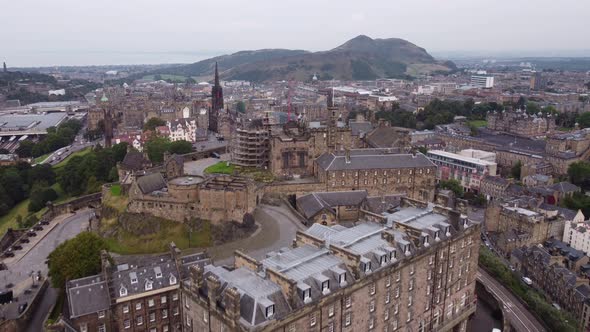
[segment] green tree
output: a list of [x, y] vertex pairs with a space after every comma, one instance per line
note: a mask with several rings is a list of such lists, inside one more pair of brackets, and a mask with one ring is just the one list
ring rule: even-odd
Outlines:
[[240, 100], [240, 101], [237, 102], [236, 107], [237, 111], [243, 114], [246, 112], [246, 106], [245, 102]]
[[511, 176], [516, 179], [519, 180], [521, 176], [521, 174], [522, 164], [520, 160], [511, 168]]
[[54, 171], [52, 166], [48, 164], [43, 164], [35, 166], [28, 171], [28, 182], [31, 187], [35, 184], [42, 183], [48, 186], [53, 185], [56, 181], [56, 175]]
[[101, 251], [107, 249], [107, 244], [103, 239], [94, 233], [88, 232], [83, 232], [73, 238], [62, 243], [49, 255], [48, 260], [49, 274], [51, 277], [51, 283], [54, 288], [63, 288], [67, 280], [85, 277], [100, 272], [101, 268]]
[[31, 141], [25, 140], [19, 144], [19, 146], [15, 151], [16, 154], [21, 158], [28, 158], [33, 156], [33, 149], [35, 145], [36, 144]]
[[0, 177], [0, 183], [5, 189], [9, 189], [6, 192], [11, 198], [14, 203], [22, 201], [25, 197], [26, 191], [24, 186], [25, 184], [18, 171], [13, 168], [8, 168]]
[[577, 211], [579, 208], [585, 216], [590, 216], [590, 197], [582, 193], [574, 193], [572, 196], [568, 196], [563, 199], [562, 205], [572, 210]]
[[186, 154], [192, 152], [192, 145], [190, 142], [183, 140], [178, 140], [180, 141], [175, 141], [171, 142], [168, 146], [168, 151], [173, 154]]
[[574, 184], [579, 186], [585, 190], [590, 190], [590, 162], [583, 161], [579, 161], [571, 164], [568, 168], [568, 175], [570, 182]]
[[577, 117], [577, 123], [579, 124], [580, 128], [586, 128], [590, 127], [590, 112], [584, 112]]
[[51, 201], [55, 201], [58, 197], [58, 195], [55, 190], [49, 187], [37, 187], [33, 189], [30, 195], [30, 200], [28, 210], [32, 212], [36, 212], [40, 210], [45, 207], [47, 202]]
[[144, 131], [154, 131], [156, 127], [162, 126], [166, 125], [166, 122], [159, 118], [153, 117], [149, 119], [148, 120], [144, 125], [143, 128]]
[[163, 161], [163, 156], [164, 152], [168, 151], [170, 142], [167, 138], [159, 137], [155, 136], [146, 142], [144, 148], [146, 151], [150, 160], [154, 163], [159, 163]]
[[447, 189], [452, 191], [455, 195], [455, 196], [459, 198], [463, 197], [464, 192], [463, 188], [459, 182], [459, 181], [452, 179], [448, 180], [443, 180], [439, 182], [439, 187], [443, 189]]
[[126, 156], [129, 145], [127, 142], [122, 142], [112, 146], [113, 156], [115, 162], [121, 162], [124, 158]]

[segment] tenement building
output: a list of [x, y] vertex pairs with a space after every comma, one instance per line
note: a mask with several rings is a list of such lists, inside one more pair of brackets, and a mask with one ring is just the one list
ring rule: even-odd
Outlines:
[[549, 133], [553, 132], [556, 128], [555, 120], [551, 114], [545, 116], [540, 113], [537, 115], [530, 115], [527, 113], [520, 110], [517, 110], [513, 112], [502, 111], [501, 113], [493, 112], [489, 112], [487, 116], [487, 128], [495, 131], [499, 131], [521, 136], [528, 137], [545, 136]]
[[480, 236], [480, 227], [455, 210], [407, 200], [397, 212], [387, 214], [385, 223], [365, 222], [351, 228], [315, 224], [305, 232], [299, 231], [292, 247], [269, 253], [265, 259], [258, 261], [237, 250], [235, 257], [235, 267], [202, 265], [190, 266], [190, 278], [182, 283], [183, 321], [184, 331], [438, 331], [466, 331], [467, 320], [475, 311], [475, 287]]
[[357, 150], [348, 150], [337, 152], [325, 153], [319, 157], [314, 167], [315, 176], [320, 182], [325, 184], [326, 191], [338, 191], [365, 190], [372, 196], [391, 194], [405, 194], [410, 198], [427, 201], [432, 201], [434, 197], [434, 189], [436, 173], [436, 165], [421, 153], [413, 154], [398, 154], [389, 149], [361, 149]]
[[97, 275], [68, 281], [66, 285], [67, 307], [64, 317], [65, 325], [76, 331], [86, 332], [93, 331], [132, 331], [169, 332], [182, 331], [180, 292], [181, 280], [188, 277], [188, 266], [202, 266], [211, 262], [204, 253], [181, 256], [175, 245], [171, 244], [170, 253], [153, 256], [117, 256], [109, 257], [105, 251], [102, 255], [102, 271]]

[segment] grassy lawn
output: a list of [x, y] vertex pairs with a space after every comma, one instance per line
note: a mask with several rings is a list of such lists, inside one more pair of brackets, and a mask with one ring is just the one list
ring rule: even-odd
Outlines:
[[111, 188], [110, 192], [112, 196], [120, 196], [121, 194], [121, 188], [120, 184], [115, 184], [111, 186]]
[[[105, 239], [109, 248], [109, 251], [121, 254], [144, 254], [164, 252], [168, 250], [169, 242], [173, 242], [181, 249], [193, 248], [200, 247], [207, 247], [211, 245], [211, 235], [210, 224], [206, 223], [201, 231], [189, 233], [189, 229], [187, 225], [182, 223], [171, 221], [163, 220], [160, 225], [160, 231], [154, 234], [142, 235], [136, 235], [119, 228], [117, 235]], [[190, 237], [190, 247], [189, 244], [189, 235]]]
[[236, 165], [230, 164], [228, 165], [226, 161], [222, 161], [215, 164], [214, 165], [207, 167], [204, 171], [204, 173], [209, 174], [226, 174], [230, 175], [234, 174], [235, 166]]
[[485, 120], [472, 120], [474, 121], [469, 121], [469, 125], [472, 125], [478, 128], [482, 127], [486, 127], [487, 125], [487, 121]]
[[54, 166], [55, 169], [63, 167], [74, 157], [77, 156], [82, 156], [88, 154], [90, 151], [91, 153], [91, 148], [89, 147], [82, 150], [75, 152], [71, 154], [63, 160]]
[[[0, 236], [4, 234], [8, 228], [13, 228], [13, 229], [18, 227], [16, 219], [20, 215], [24, 221], [28, 216], [33, 214], [28, 211], [29, 199], [27, 199], [22, 201], [12, 208], [10, 212], [4, 216], [0, 217]], [[56, 192], [58, 195], [58, 199], [53, 203], [56, 204], [62, 203], [70, 198], [63, 191], [57, 183], [51, 186]], [[40, 211], [33, 213], [39, 218], [46, 212], [47, 208], [43, 208]]]
[[42, 162], [49, 157], [52, 153], [52, 152], [45, 154], [34, 159], [35, 164], [36, 163], [40, 163]]

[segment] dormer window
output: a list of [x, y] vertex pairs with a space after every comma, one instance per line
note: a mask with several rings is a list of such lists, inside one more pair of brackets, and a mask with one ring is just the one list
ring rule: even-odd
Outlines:
[[131, 272], [133, 273], [130, 273], [130, 280], [131, 284], [135, 284], [139, 282], [138, 281], [137, 274], [135, 272]]
[[146, 280], [145, 285], [145, 289], [146, 291], [154, 289], [153, 288], [153, 282], [149, 280]]
[[440, 240], [440, 231], [435, 231], [434, 236], [435, 240]]
[[371, 262], [366, 262], [364, 268], [364, 272], [367, 273], [371, 271]]
[[409, 254], [410, 252], [410, 246], [407, 244], [405, 244], [404, 247], [404, 252], [405, 254]]
[[380, 263], [382, 266], [386, 264], [387, 262], [387, 257], [386, 255], [382, 255], [380, 258]]
[[306, 303], [311, 300], [311, 288], [304, 290], [302, 295], [304, 303]]
[[176, 277], [172, 274], [170, 274], [169, 279], [170, 286], [171, 285], [173, 285], [177, 283], [177, 281]]
[[450, 231], [450, 227], [448, 226], [446, 227], [445, 228], [445, 234], [446, 236], [450, 236], [451, 235]]
[[158, 279], [162, 277], [162, 273], [160, 267], [156, 267], [154, 268], [155, 276]]
[[398, 259], [397, 258], [397, 252], [398, 251], [394, 250], [390, 252], [390, 260]]
[[346, 283], [346, 273], [343, 273], [339, 275], [339, 282], [341, 285], [345, 283]]
[[267, 306], [266, 309], [266, 318], [270, 318], [274, 315], [275, 311], [275, 309], [274, 304]]
[[427, 234], [425, 237], [424, 235], [423, 242], [424, 246], [429, 246], [429, 237]]
[[324, 294], [329, 292], [330, 291], [329, 286], [329, 280], [325, 280], [327, 281], [322, 282], [322, 293], [324, 293]]
[[123, 297], [123, 296], [127, 296], [128, 293], [126, 288], [122, 285], [119, 292], [120, 292], [120, 296]]

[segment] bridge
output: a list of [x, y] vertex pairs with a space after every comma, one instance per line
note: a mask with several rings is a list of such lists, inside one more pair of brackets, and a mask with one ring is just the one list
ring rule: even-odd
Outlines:
[[496, 299], [500, 307], [503, 318], [503, 332], [515, 331], [518, 332], [546, 332], [547, 330], [543, 324], [526, 308], [520, 300], [505, 287], [484, 270], [480, 268], [477, 274], [477, 282], [484, 287], [486, 291]]

